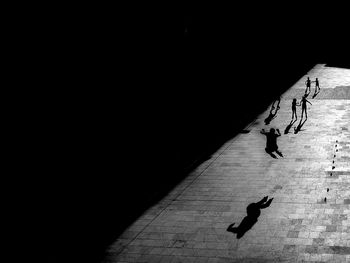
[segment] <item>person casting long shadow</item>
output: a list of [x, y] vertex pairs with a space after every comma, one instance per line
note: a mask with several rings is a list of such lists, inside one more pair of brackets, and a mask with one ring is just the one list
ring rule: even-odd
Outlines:
[[294, 98], [292, 102], [292, 121], [295, 115], [295, 117], [297, 121], [297, 117], [296, 108], [297, 106], [301, 106], [301, 104], [298, 104], [296, 98]]
[[277, 141], [277, 137], [281, 136], [279, 129], [276, 129], [277, 133], [275, 133], [275, 129], [271, 127], [270, 132], [266, 132], [263, 128], [260, 132], [260, 133], [265, 135], [267, 138], [265, 151], [272, 157], [276, 159], [279, 159], [272, 153], [275, 152], [281, 157], [283, 157], [282, 153], [278, 150]]
[[311, 81], [309, 77], [307, 77], [307, 80], [305, 82], [306, 88], [305, 93], [306, 97], [310, 94], [311, 90]]
[[319, 93], [320, 91], [319, 81], [317, 77], [315, 80], [316, 81], [311, 81], [314, 82], [315, 82], [315, 93]]
[[303, 126], [307, 119], [305, 119], [302, 123], [302, 119], [301, 119], [297, 127], [294, 127], [294, 133], [296, 134], [300, 131], [301, 131], [302, 126]]
[[242, 221], [238, 227], [232, 227], [236, 224], [234, 223], [228, 226], [227, 231], [236, 234], [237, 239], [239, 239], [244, 236], [244, 235], [247, 231], [251, 229], [258, 220], [259, 215], [260, 217], [261, 211], [259, 210], [269, 207], [273, 199], [274, 198], [272, 198], [268, 200], [268, 196], [265, 196], [263, 199], [256, 203], [252, 203], [248, 205], [246, 211], [247, 211], [247, 215]]
[[313, 104], [306, 99], [306, 97], [308, 96], [304, 95], [301, 100], [300, 103], [302, 107], [301, 119], [303, 119], [303, 115], [305, 111], [306, 120], [307, 118], [307, 104], [308, 102], [311, 106]]
[[264, 121], [265, 123], [265, 125], [269, 125], [271, 121], [275, 118], [278, 111], [280, 107], [278, 105], [274, 113], [273, 112], [274, 107], [275, 109], [274, 105], [275, 101], [271, 107], [269, 115]]
[[315, 81], [312, 82], [315, 82], [315, 90], [314, 94], [312, 98], [313, 99], [319, 94], [320, 90], [319, 81], [317, 77]]
[[284, 134], [288, 134], [290, 130], [293, 125], [297, 120], [298, 119], [293, 120], [293, 118], [291, 121], [286, 127], [284, 131]]

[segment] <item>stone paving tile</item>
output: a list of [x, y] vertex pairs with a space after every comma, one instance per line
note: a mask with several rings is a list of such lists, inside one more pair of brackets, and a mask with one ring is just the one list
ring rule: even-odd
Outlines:
[[[132, 225], [123, 234], [108, 250], [105, 262], [274, 262], [350, 262], [350, 95], [348, 91], [350, 84], [350, 70], [326, 67], [325, 65], [317, 65], [283, 95], [276, 118], [271, 121], [270, 125], [265, 125], [264, 120], [269, 112], [269, 108], [247, 127], [251, 132], [240, 134], [226, 143], [208, 160], [202, 164], [160, 202], [151, 208]], [[312, 105], [308, 107], [308, 118], [299, 133], [294, 134], [295, 123], [288, 133], [284, 132], [291, 119], [291, 102], [294, 97], [300, 98], [304, 91], [306, 75], [320, 80], [321, 92], [315, 99], [310, 99]], [[258, 201], [266, 195], [274, 198], [270, 206], [262, 210], [257, 222], [242, 238], [238, 239], [231, 233], [226, 231], [227, 227], [235, 222], [237, 226], [246, 215], [247, 204]], [[265, 138], [260, 132], [261, 128], [269, 129], [270, 127], [279, 128], [282, 134], [278, 141], [279, 149], [284, 153], [284, 158], [274, 159], [264, 152]], [[298, 107], [298, 118], [301, 109]]]

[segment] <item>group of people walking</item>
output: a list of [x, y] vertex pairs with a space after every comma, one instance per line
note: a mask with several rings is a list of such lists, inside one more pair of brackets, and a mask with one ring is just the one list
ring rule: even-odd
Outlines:
[[[305, 82], [306, 88], [305, 93], [301, 99], [299, 103], [298, 103], [296, 98], [293, 99], [292, 104], [292, 119], [291, 124], [288, 125], [288, 130], [297, 119], [297, 111], [296, 113], [297, 106], [302, 106], [301, 118], [300, 122], [298, 126], [295, 130], [295, 133], [297, 133], [305, 122], [307, 118], [307, 103], [312, 104], [307, 98], [311, 91], [311, 83], [315, 82], [315, 93], [313, 98], [319, 93], [320, 89], [318, 77], [315, 81], [311, 81], [308, 76]], [[281, 134], [278, 129], [271, 128], [269, 132], [266, 132], [263, 128], [260, 133], [265, 135], [267, 138], [265, 151], [273, 157], [277, 159], [277, 158], [274, 154], [274, 152], [283, 158], [283, 154], [278, 150], [277, 139]], [[265, 123], [267, 126], [277, 113], [276, 109], [275, 114], [272, 114], [272, 109], [275, 109], [274, 104], [278, 99], [277, 109], [279, 109], [280, 98], [279, 98], [273, 102], [270, 112], [269, 117], [265, 119]], [[302, 124], [302, 120], [305, 113], [305, 120]]]
[[313, 98], [320, 92], [320, 87], [318, 78], [315, 79], [315, 81], [311, 81], [309, 77], [308, 76], [306, 82], [305, 80], [306, 89], [304, 94], [298, 105], [296, 98], [295, 100], [295, 97], [292, 102], [292, 121], [295, 115], [296, 121], [297, 119], [296, 107], [298, 106], [301, 106], [302, 108], [301, 119], [303, 119], [303, 116], [305, 112], [305, 114], [306, 120], [307, 118], [307, 104], [308, 102], [311, 106], [312, 104], [311, 102], [307, 100], [307, 98], [311, 91], [311, 83], [315, 82], [315, 92]]
[[[229, 225], [227, 231], [237, 234], [238, 239], [242, 237], [257, 221], [257, 220], [260, 215], [260, 210], [270, 206], [273, 198], [268, 199], [266, 195], [263, 199], [256, 203], [252, 203], [248, 205], [247, 209], [247, 215], [242, 221], [238, 227], [234, 227], [235, 223]], [[305, 122], [307, 118], [307, 103], [312, 105], [310, 101], [306, 100], [311, 91], [311, 83], [315, 82], [315, 93], [313, 98], [318, 94], [320, 90], [318, 77], [315, 81], [310, 81], [309, 76], [305, 82], [306, 88], [305, 93], [298, 104], [296, 97], [292, 101], [292, 119], [290, 123], [285, 130], [285, 134], [287, 134], [289, 130], [296, 121], [298, 119], [296, 110], [298, 105], [302, 107], [301, 118], [300, 122], [295, 130], [295, 134], [300, 131], [302, 126]], [[279, 151], [277, 143], [277, 138], [281, 136], [279, 129], [270, 128], [270, 131], [261, 130], [260, 133], [266, 135], [266, 146], [265, 151], [273, 158], [277, 159], [276, 154], [283, 158], [283, 155], [281, 151]], [[266, 126], [270, 123], [276, 116], [277, 112], [280, 108], [280, 97], [276, 97], [274, 101], [271, 106], [270, 112], [268, 116], [264, 121]], [[302, 123], [302, 121], [305, 113], [305, 119]], [[275, 102], [277, 104], [275, 107]], [[275, 109], [275, 112], [272, 111]]]
[[302, 108], [301, 119], [303, 119], [303, 115], [305, 112], [305, 116], [307, 120], [307, 104], [308, 102], [311, 106], [313, 104], [305, 98], [308, 97], [304, 95], [299, 103], [300, 104], [298, 104], [296, 99], [294, 98], [292, 102], [292, 119], [293, 121], [295, 115], [295, 120], [297, 120], [297, 116], [296, 109], [297, 106], [301, 106]]
[[307, 77], [307, 80], [305, 82], [306, 87], [305, 94], [308, 94], [306, 95], [310, 94], [311, 90], [311, 83], [315, 83], [315, 94], [319, 92], [320, 90], [319, 81], [317, 77], [315, 80], [316, 81], [311, 81], [309, 77]]

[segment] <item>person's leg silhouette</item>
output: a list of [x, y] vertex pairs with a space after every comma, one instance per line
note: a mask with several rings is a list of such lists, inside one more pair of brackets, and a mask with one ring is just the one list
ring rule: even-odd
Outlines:
[[297, 121], [297, 114], [295, 109], [293, 109], [292, 114], [292, 121], [294, 118], [294, 114]]
[[273, 151], [271, 149], [265, 148], [266, 153], [267, 153], [272, 157], [276, 159], [278, 159], [273, 153]]
[[280, 151], [276, 150], [274, 151], [281, 157], [283, 157], [283, 155]]

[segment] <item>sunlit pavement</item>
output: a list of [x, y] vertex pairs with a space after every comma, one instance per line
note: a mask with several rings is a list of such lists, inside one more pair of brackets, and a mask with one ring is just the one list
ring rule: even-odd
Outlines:
[[[159, 203], [143, 214], [108, 250], [105, 262], [291, 262], [350, 262], [350, 70], [317, 65], [304, 76], [283, 95], [276, 117], [266, 126], [263, 120], [269, 115], [270, 107], [240, 134], [229, 141], [207, 161], [201, 165]], [[306, 75], [312, 80], [319, 77], [321, 90], [313, 100], [314, 84], [307, 99], [313, 104], [308, 106], [308, 118], [297, 134], [293, 132], [300, 122], [301, 107], [297, 107], [298, 119], [285, 135], [285, 130], [292, 118], [291, 104], [293, 98], [300, 99], [304, 92]], [[246, 207], [251, 203], [260, 201], [265, 195], [274, 198], [270, 206], [262, 210], [257, 222], [239, 239], [232, 233], [227, 231], [228, 226], [234, 222], [237, 227], [247, 214]], [[265, 152], [266, 137], [259, 132], [263, 128], [268, 131], [271, 127], [280, 129], [282, 136], [278, 138], [278, 146], [284, 157], [273, 158]]]

